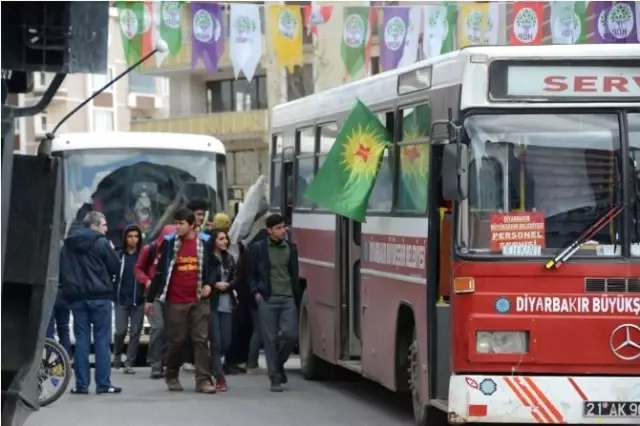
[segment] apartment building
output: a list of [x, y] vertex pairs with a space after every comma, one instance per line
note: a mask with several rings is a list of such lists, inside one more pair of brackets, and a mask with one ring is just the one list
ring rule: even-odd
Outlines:
[[[81, 109], [62, 125], [58, 132], [129, 131], [133, 120], [142, 117], [148, 118], [168, 116], [169, 83], [167, 79], [134, 71], [102, 93]], [[15, 125], [14, 151], [26, 154], [34, 154], [37, 148], [37, 141], [49, 131], [67, 114], [109, 81], [127, 68], [122, 47], [121, 33], [116, 9], [111, 7], [110, 14], [108, 48], [108, 70], [106, 74], [73, 74], [67, 75], [62, 85], [45, 111], [35, 116], [17, 119]], [[13, 95], [7, 101], [13, 105], [26, 106], [36, 104], [44, 94], [54, 74], [37, 72], [33, 76], [33, 91], [27, 94]]]

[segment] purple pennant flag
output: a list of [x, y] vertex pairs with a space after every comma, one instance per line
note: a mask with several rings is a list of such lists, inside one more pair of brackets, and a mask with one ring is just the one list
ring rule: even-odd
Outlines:
[[408, 30], [410, 7], [385, 7], [383, 10], [382, 41], [380, 45], [380, 65], [384, 71], [390, 70], [396, 68], [403, 55], [405, 40]]
[[225, 43], [225, 35], [222, 23], [222, 11], [219, 4], [206, 2], [191, 2], [192, 14], [192, 69], [194, 69], [201, 58], [207, 72], [214, 73], [218, 71], [218, 62], [224, 51]]
[[615, 2], [609, 1], [596, 1], [594, 5], [595, 23], [595, 27], [594, 32], [597, 43], [603, 43], [607, 44], [614, 43], [638, 43], [638, 24], [636, 21], [636, 2], [632, 1], [619, 1]]

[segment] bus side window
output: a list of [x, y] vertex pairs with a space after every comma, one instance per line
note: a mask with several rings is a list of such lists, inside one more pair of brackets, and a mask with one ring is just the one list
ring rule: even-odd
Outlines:
[[[393, 183], [394, 171], [393, 159], [390, 154], [392, 145], [390, 144], [384, 151], [382, 160], [378, 174], [373, 188], [371, 192], [368, 204], [368, 211], [386, 213], [390, 212], [393, 202]], [[390, 114], [386, 112], [376, 114], [383, 125], [388, 128], [392, 124], [392, 120], [387, 120]], [[393, 135], [392, 130], [388, 134]]]
[[310, 208], [314, 205], [311, 201], [304, 197], [304, 193], [311, 182], [314, 176], [315, 157], [314, 153], [315, 149], [315, 127], [308, 127], [310, 128], [301, 129], [296, 132], [296, 177], [294, 204], [294, 208]]
[[399, 176], [397, 202], [398, 210], [413, 213], [425, 214], [427, 208], [430, 146], [429, 141], [431, 122], [431, 109], [429, 103], [405, 108], [399, 111], [399, 143], [395, 150], [399, 155]]
[[270, 181], [270, 205], [271, 209], [279, 210], [281, 205], [282, 197], [282, 190], [281, 186], [282, 176], [282, 161], [281, 154], [283, 147], [283, 142], [282, 135], [278, 134], [272, 136], [272, 145], [270, 151], [271, 162]]
[[322, 166], [330, 150], [334, 143], [339, 130], [338, 126], [336, 122], [322, 124], [318, 126], [319, 132], [319, 142], [316, 147], [316, 157], [317, 164], [315, 172], [317, 174], [318, 171]]

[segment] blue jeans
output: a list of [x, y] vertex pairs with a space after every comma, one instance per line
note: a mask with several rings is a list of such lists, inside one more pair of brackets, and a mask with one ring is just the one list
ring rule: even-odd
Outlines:
[[95, 351], [95, 370], [94, 377], [96, 384], [96, 390], [106, 390], [112, 386], [110, 379], [111, 371], [111, 353], [112, 317], [112, 300], [90, 300], [71, 303], [71, 310], [74, 320], [74, 332], [76, 343], [74, 357], [74, 370], [77, 390], [87, 390], [90, 384], [90, 362], [91, 326], [93, 326], [93, 339]]
[[53, 339], [54, 339], [57, 331], [58, 341], [64, 348], [70, 357], [72, 356], [69, 325], [70, 319], [70, 311], [68, 308], [54, 307], [47, 330], [47, 337]]
[[232, 327], [232, 312], [219, 312], [217, 309], [213, 308], [210, 315], [211, 320], [210, 329], [210, 360], [212, 373], [216, 379], [224, 377], [222, 362], [222, 358], [226, 353], [229, 347], [231, 341]]

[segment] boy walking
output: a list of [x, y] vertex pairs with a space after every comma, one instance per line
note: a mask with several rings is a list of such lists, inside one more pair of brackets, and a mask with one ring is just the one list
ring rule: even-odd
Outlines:
[[[168, 345], [165, 326], [164, 313], [164, 304], [156, 298], [153, 305], [152, 313], [148, 318], [150, 327], [150, 331], [147, 361], [151, 368], [150, 379], [159, 379], [164, 377], [164, 367], [166, 364]], [[154, 276], [161, 252], [162, 244], [166, 236], [176, 232], [174, 225], [165, 225], [157, 239], [143, 247], [137, 262], [135, 270], [136, 278], [139, 282], [143, 284], [146, 292], [150, 285]]]
[[257, 304], [259, 320], [262, 335], [272, 392], [282, 392], [282, 385], [288, 382], [284, 367], [297, 341], [297, 303], [300, 299], [298, 256], [296, 245], [286, 239], [287, 231], [284, 218], [276, 213], [266, 218], [266, 229], [268, 237], [253, 243], [249, 249], [250, 272], [248, 278], [250, 290]]
[[115, 308], [115, 324], [114, 347], [115, 356], [114, 368], [122, 368], [122, 356], [125, 337], [129, 328], [129, 338], [124, 369], [124, 374], [136, 374], [134, 369], [144, 318], [144, 286], [135, 279], [135, 267], [140, 253], [142, 242], [142, 230], [136, 225], [130, 225], [125, 228], [123, 238], [125, 246], [119, 253], [120, 263], [120, 278], [117, 289]]
[[184, 358], [184, 347], [189, 336], [193, 347], [196, 372], [196, 393], [215, 393], [210, 369], [208, 345], [210, 310], [209, 297], [212, 291], [210, 268], [213, 258], [212, 247], [207, 234], [195, 232], [195, 213], [187, 208], [181, 208], [173, 215], [177, 232], [165, 237], [155, 275], [146, 296], [145, 314], [152, 315], [153, 303], [158, 295], [161, 302], [165, 302], [165, 314], [169, 345], [165, 378], [169, 391], [183, 391], [179, 378], [179, 370]]

